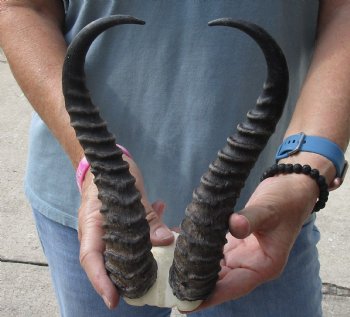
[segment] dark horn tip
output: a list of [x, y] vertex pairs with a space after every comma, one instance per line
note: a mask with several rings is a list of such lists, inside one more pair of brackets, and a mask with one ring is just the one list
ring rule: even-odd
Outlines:
[[145, 25], [146, 23], [145, 21], [129, 15], [110, 15], [112, 16], [103, 17], [96, 20], [90, 23], [91, 27], [93, 25], [105, 24], [104, 23], [107, 25], [109, 24], [111, 26], [121, 24], [132, 24]]
[[208, 21], [208, 26], [232, 26], [232, 27], [248, 23], [242, 20], [234, 20], [231, 18], [220, 18], [218, 19], [213, 20], [209, 22]]
[[224, 26], [238, 29], [242, 31], [248, 35], [255, 40], [262, 50], [266, 60], [268, 67], [268, 71], [269, 75], [273, 73], [279, 74], [273, 79], [287, 94], [288, 89], [288, 85], [289, 79], [287, 62], [283, 53], [281, 49], [277, 43], [266, 30], [256, 24], [243, 20], [235, 20], [231, 18], [220, 18], [208, 22], [208, 26]]
[[256, 37], [252, 35], [255, 33], [261, 34], [259, 35], [262, 36], [266, 39], [271, 37], [266, 32], [266, 31], [259, 26], [251, 22], [250, 22], [243, 20], [238, 20], [240, 19], [235, 20], [231, 18], [218, 18], [220, 19], [216, 19], [209, 22], [208, 23], [209, 26], [223, 26], [235, 28], [239, 29], [244, 32], [254, 37]]
[[127, 21], [130, 23], [135, 24], [144, 25], [147, 23], [143, 20], [139, 19], [132, 16], [125, 16], [115, 15], [115, 17], [122, 17]]

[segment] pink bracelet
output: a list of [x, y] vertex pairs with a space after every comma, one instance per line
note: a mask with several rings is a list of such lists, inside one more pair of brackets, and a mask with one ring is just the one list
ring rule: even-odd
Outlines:
[[[90, 165], [85, 156], [84, 156], [80, 162], [76, 171], [76, 180], [79, 190], [80, 194], [82, 190], [82, 184], [85, 178], [85, 176], [87, 172], [90, 167]], [[132, 157], [129, 151], [124, 147], [118, 144], [115, 145], [122, 150], [123, 154], [125, 154], [127, 157], [132, 158]]]

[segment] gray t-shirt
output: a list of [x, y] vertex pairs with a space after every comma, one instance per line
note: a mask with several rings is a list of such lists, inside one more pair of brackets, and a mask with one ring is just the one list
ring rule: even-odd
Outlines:
[[[116, 14], [131, 15], [146, 21], [144, 26], [133, 25], [117, 26], [100, 35], [89, 51], [85, 68], [89, 87], [94, 103], [100, 107], [102, 115], [117, 138], [117, 142], [129, 149], [143, 174], [146, 188], [150, 200], [163, 199], [168, 206], [164, 218], [169, 227], [178, 225], [183, 217], [186, 205], [190, 202], [193, 189], [198, 185], [200, 178], [234, 129], [254, 104], [261, 90], [266, 74], [266, 65], [260, 49], [248, 36], [235, 29], [219, 27], [207, 27], [207, 21], [222, 17], [229, 17], [253, 22], [265, 28], [277, 41], [286, 55], [290, 71], [290, 90], [285, 112], [276, 131], [252, 172], [242, 193], [236, 209], [243, 207], [258, 182], [263, 170], [273, 163], [275, 151], [281, 141], [295, 104], [310, 61], [315, 38], [318, 7], [318, 1], [271, 0], [259, 1], [202, 0], [172, 1], [154, 0], [94, 1], [72, 0], [66, 2], [66, 22], [65, 36], [68, 43], [88, 23], [100, 17]], [[55, 221], [77, 229], [77, 214], [80, 198], [75, 181], [75, 173], [69, 160], [38, 115], [34, 113], [30, 133], [30, 148], [25, 188], [27, 195], [33, 207]]]

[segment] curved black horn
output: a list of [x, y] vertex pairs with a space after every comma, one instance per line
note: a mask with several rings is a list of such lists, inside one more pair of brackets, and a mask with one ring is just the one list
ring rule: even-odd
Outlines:
[[71, 119], [71, 124], [75, 130], [78, 139], [91, 166], [91, 170], [94, 175], [102, 206], [101, 211], [105, 221], [104, 225], [106, 246], [105, 256], [106, 262], [106, 269], [121, 295], [131, 298], [141, 297], [153, 285], [157, 275], [157, 265], [150, 250], [152, 246], [149, 235], [149, 225], [145, 218], [146, 214], [141, 201], [141, 196], [135, 187], [135, 180], [129, 172], [129, 166], [122, 158], [122, 151], [116, 147], [116, 139], [108, 130], [105, 121], [100, 117], [98, 108], [92, 103], [88, 89], [86, 88], [84, 67], [86, 54], [90, 46], [96, 37], [105, 30], [115, 25], [126, 24], [144, 24], [145, 22], [129, 16], [121, 16], [117, 15], [99, 19], [86, 26], [76, 37], [68, 49], [63, 69], [63, 91], [67, 110]]
[[252, 37], [261, 48], [265, 56], [268, 68], [267, 78], [264, 84], [263, 90], [254, 108], [248, 112], [246, 120], [238, 125], [236, 133], [228, 138], [226, 146], [219, 151], [217, 159], [210, 165], [207, 173], [202, 176], [199, 187], [194, 191], [192, 201], [186, 208], [186, 216], [181, 225], [181, 233], [177, 241], [173, 263], [170, 269], [169, 281], [174, 293], [179, 299], [192, 301], [207, 298], [215, 286], [220, 268], [220, 261], [223, 256], [223, 247], [226, 242], [225, 236], [228, 230], [228, 218], [233, 212], [234, 206], [247, 177], [250, 171], [274, 130], [283, 110], [288, 92], [288, 70], [286, 61], [282, 52], [275, 41], [261, 28], [256, 25], [242, 21], [236, 21], [226, 18], [209, 22], [209, 26], [227, 26], [240, 29]]

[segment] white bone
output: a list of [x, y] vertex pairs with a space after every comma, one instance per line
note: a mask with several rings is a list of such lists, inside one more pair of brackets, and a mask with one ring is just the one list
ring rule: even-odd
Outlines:
[[125, 301], [130, 305], [139, 306], [148, 305], [162, 307], [169, 307], [167, 308], [177, 307], [181, 311], [192, 311], [196, 308], [201, 304], [202, 300], [192, 301], [182, 301], [177, 298], [173, 293], [168, 281], [169, 275], [169, 270], [171, 266], [174, 256], [175, 244], [178, 234], [174, 232], [175, 240], [171, 245], [167, 246], [153, 247], [152, 250], [153, 255], [158, 265], [158, 273], [156, 281], [147, 293], [141, 297], [136, 299], [131, 299], [124, 297]]

